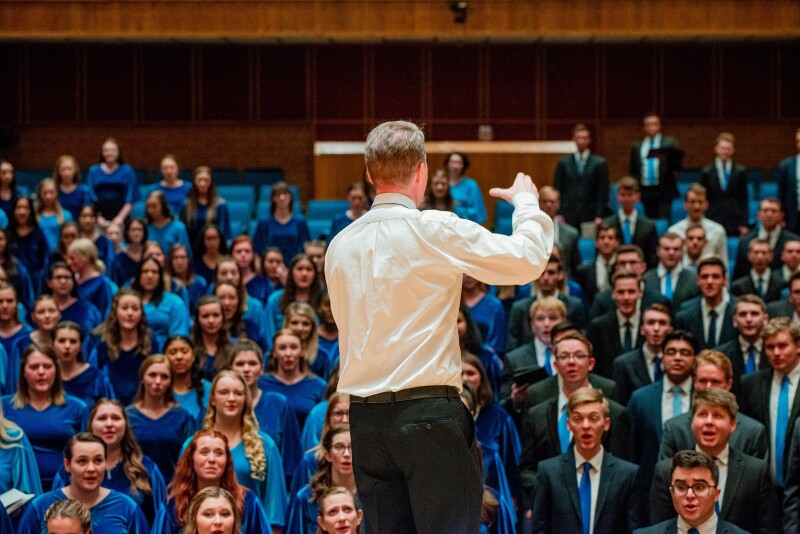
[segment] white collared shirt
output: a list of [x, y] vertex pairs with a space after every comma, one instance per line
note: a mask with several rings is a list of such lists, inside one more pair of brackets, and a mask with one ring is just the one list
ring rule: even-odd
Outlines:
[[[755, 368], [757, 369], [759, 368], [763, 346], [763, 340], [759, 337], [752, 345], [754, 346]], [[751, 345], [751, 343], [747, 342], [742, 336], [738, 336], [738, 338], [744, 361], [745, 365], [749, 355], [749, 348]]]
[[[713, 458], [718, 467], [719, 473], [719, 477], [717, 487], [720, 491], [718, 498], [719, 509], [722, 509], [724, 495], [727, 478], [729, 463], [730, 448], [727, 444], [723, 451], [717, 456]], [[704, 452], [697, 444], [694, 449], [699, 452]]]
[[[712, 309], [717, 313], [715, 324], [715, 330], [716, 336], [715, 343], [719, 344], [722, 327], [724, 323], [725, 310], [730, 298], [723, 287], [722, 299], [720, 303]], [[707, 340], [711, 320], [710, 315], [712, 308], [709, 307], [705, 299], [701, 297], [701, 311], [703, 323], [703, 331]]]
[[784, 264], [781, 269], [781, 275], [784, 281], [788, 281], [794, 273], [789, 269], [789, 267]]
[[340, 329], [341, 373], [339, 391], [361, 396], [431, 385], [448, 385], [461, 389], [461, 355], [456, 327], [463, 272], [489, 285], [521, 285], [538, 278], [544, 269], [553, 246], [553, 221], [539, 208], [537, 195], [525, 192], [513, 196], [512, 236], [493, 234], [480, 225], [447, 212], [432, 210], [420, 212], [409, 197], [395, 193], [378, 194], [371, 210], [351, 224], [331, 241], [326, 255], [325, 272], [333, 315]]
[[[656, 268], [657, 275], [660, 281], [660, 291], [662, 295], [666, 293], [666, 276], [668, 269], [660, 261]], [[673, 295], [676, 288], [678, 277], [683, 269], [682, 262], [680, 262], [670, 271], [671, 275], [671, 282]]]
[[[705, 231], [707, 243], [702, 252], [701, 256], [712, 254], [718, 255], [722, 258], [726, 265], [729, 265], [729, 260], [727, 248], [727, 233], [723, 226], [705, 217], [698, 221]], [[679, 234], [684, 241], [686, 237], [686, 229], [692, 223], [687, 217], [669, 227], [668, 232]]]
[[599, 254], [595, 261], [596, 280], [597, 292], [602, 292], [610, 289], [609, 272], [609, 264]]
[[597, 497], [599, 490], [600, 478], [602, 475], [601, 471], [604, 455], [604, 451], [601, 445], [600, 451], [591, 459], [586, 459], [578, 452], [577, 448], [574, 448], [576, 467], [577, 484], [579, 489], [583, 473], [584, 468], [583, 464], [588, 461], [592, 467], [589, 475], [591, 491], [590, 522], [590, 534], [594, 534], [595, 517]]
[[760, 275], [753, 269], [750, 270], [750, 276], [753, 283], [757, 291], [758, 289], [758, 279], [761, 278], [763, 279], [763, 290], [765, 293], [770, 280], [771, 274], [769, 267], [767, 267], [764, 272]]
[[[716, 513], [712, 513], [710, 518], [707, 521], [695, 528], [697, 529], [699, 534], [717, 534], [718, 517]], [[688, 534], [690, 528], [692, 528], [682, 517], [678, 516], [677, 534]]]
[[[538, 338], [534, 336], [534, 345], [536, 353], [537, 365], [542, 368], [545, 368], [546, 351], [549, 347]], [[553, 356], [551, 350], [551, 357], [550, 359], [551, 367], [555, 372], [555, 368], [553, 365]]]
[[588, 159], [590, 155], [590, 149], [587, 149], [582, 152], [576, 151], [573, 155], [577, 166], [580, 169], [581, 162], [584, 166], [584, 170], [587, 163], [588, 163]]
[[[635, 233], [635, 231], [638, 218], [638, 213], [636, 209], [632, 210], [630, 214], [626, 215], [622, 209], [623, 208], [618, 208], [618, 216], [620, 223], [620, 229], [624, 228], [624, 222], [627, 218], [630, 222], [630, 231], [632, 237]], [[622, 238], [622, 236], [619, 237]]]
[[620, 343], [624, 348], [624, 341], [626, 330], [625, 323], [628, 322], [631, 324], [631, 350], [636, 349], [639, 331], [640, 321], [640, 315], [639, 311], [640, 303], [638, 301], [635, 312], [628, 318], [624, 317], [618, 309], [616, 310], [617, 318], [619, 325], [619, 335]]
[[758, 238], [764, 240], [768, 241], [772, 250], [775, 251], [776, 246], [782, 230], [780, 226], [776, 226], [771, 232], [767, 232], [765, 228], [761, 226], [758, 231]]
[[646, 366], [651, 382], [655, 382], [655, 371], [654, 360], [657, 356], [661, 359], [661, 354], [659, 353], [657, 354], [650, 350], [646, 342], [642, 347], [642, 352], [644, 356], [646, 362]]
[[[648, 155], [651, 149], [657, 149], [661, 147], [661, 143], [662, 135], [659, 133], [652, 137], [652, 147], [651, 144], [651, 139], [648, 135], [644, 138], [640, 148], [640, 156], [642, 163], [642, 169], [641, 174], [642, 178], [641, 182], [645, 184], [648, 170]], [[653, 185], [658, 185], [660, 177], [659, 172], [660, 160], [657, 158], [652, 158], [654, 165]]]
[[794, 311], [793, 315], [792, 316], [792, 322], [796, 324], [800, 324], [800, 315], [799, 317], [797, 311]]
[[[774, 371], [770, 389], [769, 411], [770, 421], [770, 461], [773, 477], [775, 474], [775, 456], [777, 411], [778, 407], [781, 384], [785, 375], [777, 371]], [[790, 417], [794, 400], [800, 379], [800, 363], [794, 367], [794, 369], [787, 375], [789, 380], [788, 403], [788, 410]], [[784, 456], [789, 453], [788, 446], [784, 451]]]
[[673, 397], [672, 388], [677, 385], [681, 390], [680, 394], [681, 402], [681, 414], [689, 412], [691, 401], [692, 380], [691, 376], [680, 384], [675, 384], [665, 375], [663, 381], [662, 400], [661, 404], [662, 426], [670, 419], [676, 415], [673, 412]]

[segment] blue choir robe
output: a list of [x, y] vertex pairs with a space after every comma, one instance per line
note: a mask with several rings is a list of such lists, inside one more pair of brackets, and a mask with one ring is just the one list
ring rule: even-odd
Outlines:
[[43, 489], [49, 490], [54, 476], [63, 462], [63, 449], [70, 438], [76, 433], [83, 431], [86, 426], [88, 415], [87, 405], [81, 400], [70, 395], [65, 395], [65, 402], [62, 406], [53, 404], [41, 411], [34, 409], [30, 404], [20, 408], [15, 408], [11, 395], [6, 395], [0, 398], [5, 417], [17, 424], [25, 433], [33, 448]]
[[21, 330], [14, 335], [15, 339], [8, 354], [10, 355], [6, 372], [6, 380], [2, 393], [3, 395], [16, 393], [21, 369], [20, 370], [21, 357], [24, 352], [32, 343], [31, 335], [32, 331], [28, 335], [24, 336], [19, 335]]
[[[152, 524], [157, 511], [166, 503], [167, 490], [165, 481], [157, 465], [148, 456], [142, 455], [142, 464], [147, 472], [151, 489], [151, 493], [146, 493], [138, 489], [133, 493], [131, 482], [127, 477], [124, 470], [124, 463], [120, 462], [113, 468], [106, 471], [102, 487], [117, 491], [130, 497], [144, 514], [148, 522]], [[71, 478], [63, 465], [55, 476], [53, 483], [53, 489], [59, 489], [71, 484]]]
[[189, 311], [192, 312], [196, 309], [198, 299], [207, 294], [208, 286], [207, 280], [202, 276], [195, 274], [194, 279], [186, 288], [189, 298]]
[[[287, 503], [286, 482], [279, 450], [270, 436], [259, 430], [258, 435], [263, 440], [267, 466], [265, 480], [254, 479], [251, 475], [250, 464], [245, 454], [244, 443], [241, 442], [230, 450], [234, 465], [234, 469], [238, 482], [253, 492], [263, 507], [270, 524], [281, 527], [285, 525], [285, 512]], [[186, 449], [191, 439], [191, 437], [184, 442], [182, 453]]]
[[184, 409], [186, 409], [198, 423], [197, 428], [201, 428], [208, 405], [211, 387], [211, 382], [204, 379], [202, 381], [202, 402], [199, 404], [196, 390], [192, 389], [185, 393], [178, 393], [173, 391], [174, 396]]
[[[280, 289], [273, 292], [268, 299], [265, 308], [264, 306], [265, 320], [273, 335], [278, 330], [283, 326], [284, 316], [280, 309], [280, 301], [285, 289]], [[273, 339], [271, 335], [269, 339]]]
[[180, 335], [188, 336], [191, 322], [186, 303], [179, 297], [172, 293], [164, 292], [160, 301], [157, 305], [153, 301], [145, 302], [143, 307], [147, 320], [148, 325], [156, 338], [158, 348], [163, 347], [164, 343], [169, 336], [181, 334]]
[[89, 189], [85, 184], [79, 183], [73, 191], [66, 193], [59, 188], [57, 192], [58, 200], [63, 210], [68, 211], [71, 215], [73, 220], [78, 220], [82, 208], [86, 205], [91, 204], [91, 194]]
[[503, 361], [499, 355], [486, 345], [483, 345], [478, 356], [486, 372], [488, 380], [493, 392], [493, 397], [496, 402], [501, 402], [501, 397], [500, 392], [503, 379], [503, 374], [504, 366]]
[[189, 412], [177, 403], [173, 407], [158, 419], [151, 419], [133, 405], [126, 408], [130, 423], [142, 451], [156, 463], [164, 477], [168, 480], [172, 479], [177, 462], [180, 457], [181, 448], [184, 441], [192, 436], [196, 428], [196, 418], [193, 418]]
[[338, 339], [330, 340], [318, 335], [318, 350], [316, 358], [310, 365], [312, 372], [321, 378], [327, 381], [334, 369], [338, 368], [339, 362], [339, 346]]
[[182, 282], [175, 278], [172, 278], [170, 285], [169, 292], [179, 297], [183, 301], [188, 313], [190, 309], [190, 300], [189, 291], [185, 285]]
[[486, 221], [487, 215], [483, 196], [479, 186], [474, 179], [467, 177], [463, 177], [460, 181], [454, 185], [450, 185], [450, 193], [455, 203], [459, 206], [460, 216], [481, 224]]
[[506, 342], [506, 335], [508, 327], [504, 308], [502, 302], [497, 298], [487, 293], [473, 306], [469, 308], [470, 313], [480, 332], [484, 343], [490, 347], [495, 353], [500, 353], [505, 350]]
[[302, 455], [300, 443], [300, 432], [296, 417], [288, 401], [284, 395], [273, 392], [262, 392], [260, 397], [253, 410], [260, 430], [272, 437], [280, 452], [283, 460], [284, 472], [288, 474], [293, 473]]
[[476, 438], [483, 447], [490, 447], [497, 451], [504, 467], [509, 486], [513, 488], [517, 487], [517, 469], [521, 453], [521, 443], [518, 432], [511, 417], [502, 406], [494, 401], [488, 405], [481, 408], [475, 421]]
[[108, 315], [114, 294], [118, 291], [118, 286], [111, 281], [108, 277], [101, 275], [81, 283], [77, 286], [79, 297], [94, 305], [101, 313], [105, 317]]
[[191, 182], [187, 181], [183, 181], [178, 185], [171, 187], [166, 186], [160, 181], [149, 188], [146, 193], [145, 197], [149, 196], [149, 194], [155, 191], [161, 191], [164, 195], [172, 215], [177, 218], [180, 214], [181, 207], [186, 199], [189, 192], [192, 186]]
[[16, 427], [10, 427], [6, 430], [9, 436], [9, 440], [0, 439], [0, 494], [14, 488], [26, 493], [37, 495], [41, 494], [43, 490], [34, 451], [27, 437], [21, 429]]
[[254, 249], [259, 255], [263, 255], [267, 248], [272, 247], [280, 249], [288, 265], [295, 256], [303, 251], [303, 246], [310, 238], [309, 230], [305, 220], [302, 215], [292, 214], [291, 219], [285, 223], [281, 223], [271, 216], [259, 220], [256, 229], [254, 239]]
[[325, 416], [328, 405], [328, 400], [324, 399], [312, 408], [308, 415], [304, 424], [301, 436], [301, 447], [304, 452], [312, 449], [318, 445], [321, 439], [321, 435], [325, 420]]
[[108, 377], [102, 373], [96, 368], [90, 365], [81, 373], [69, 380], [61, 379], [66, 393], [83, 400], [89, 407], [94, 406], [97, 400], [103, 398], [114, 399], [114, 392]]
[[13, 526], [4, 506], [0, 506], [0, 532], [13, 534], [14, 530], [13, 531]]
[[219, 201], [216, 207], [214, 216], [212, 220], [208, 220], [208, 205], [198, 205], [192, 217], [190, 219], [187, 214], [186, 203], [182, 205], [179, 218], [185, 224], [190, 239], [193, 244], [196, 243], [204, 227], [208, 224], [213, 224], [220, 228], [226, 241], [230, 241], [233, 236], [230, 221], [230, 215], [228, 207], [223, 199], [218, 199]]
[[266, 304], [268, 298], [274, 290], [272, 283], [266, 278], [257, 274], [256, 276], [246, 283], [247, 294], [251, 297], [259, 301], [262, 305]]
[[287, 385], [271, 375], [263, 375], [259, 378], [258, 385], [264, 391], [272, 391], [282, 394], [287, 398], [297, 417], [299, 425], [303, 425], [308, 414], [311, 410], [319, 401], [323, 399], [326, 386], [325, 381], [316, 376], [310, 375], [305, 377], [294, 385]]
[[332, 221], [330, 233], [327, 238], [327, 242], [330, 243], [334, 237], [353, 222], [353, 220], [349, 218], [346, 213], [341, 213], [335, 216]]
[[5, 394], [9, 393], [6, 391], [8, 379], [8, 373], [12, 363], [8, 354], [8, 353], [2, 344], [0, 344], [0, 394]]
[[[139, 369], [146, 356], [135, 348], [131, 350], [120, 350], [118, 359], [112, 361], [109, 356], [107, 344], [100, 339], [96, 345], [87, 361], [91, 365], [99, 369], [110, 381], [116, 398], [125, 406], [129, 405], [134, 399], [139, 383], [138, 375]], [[155, 345], [152, 350], [155, 354]]]
[[312, 493], [310, 487], [306, 485], [293, 495], [290, 499], [288, 507], [286, 532], [294, 534], [316, 534], [317, 530], [318, 504], [316, 501], [311, 501]]
[[19, 196], [19, 190], [13, 190], [11, 196], [8, 200], [0, 198], [0, 210], [2, 210], [6, 216], [6, 226], [8, 225], [8, 221], [13, 215], [13, 211], [16, 200]]
[[79, 299], [61, 311], [61, 321], [73, 321], [79, 325], [83, 334], [85, 335], [99, 325], [103, 321], [103, 317], [97, 307], [90, 302]]
[[181, 244], [185, 246], [189, 255], [190, 262], [192, 258], [192, 250], [187, 231], [184, 223], [178, 220], [171, 220], [159, 227], [153, 224], [147, 224], [147, 230], [148, 240], [155, 241], [159, 243], [166, 256], [174, 244]]
[[8, 274], [8, 269], [6, 268], [8, 276], [8, 281], [16, 290], [19, 302], [27, 309], [32, 309], [35, 298], [33, 280], [29, 271], [25, 265], [20, 261], [15, 260], [16, 274]]
[[94, 241], [98, 251], [98, 258], [102, 261], [105, 266], [106, 272], [110, 272], [113, 268], [113, 263], [116, 255], [114, 243], [107, 237], [103, 235], [99, 235]]
[[109, 275], [113, 282], [119, 286], [129, 285], [132, 280], [137, 274], [139, 262], [132, 259], [125, 251], [120, 251], [115, 257]]
[[48, 246], [48, 252], [54, 250], [57, 246], [60, 239], [60, 231], [62, 223], [74, 220], [73, 219], [72, 214], [67, 211], [63, 211], [63, 222], [60, 223], [56, 214], [48, 215], [41, 215], [38, 221], [38, 225], [44, 236]]
[[214, 289], [213, 281], [215, 280], [216, 272], [215, 268], [212, 268], [206, 265], [202, 259], [202, 255], [197, 257], [193, 264], [194, 266], [195, 274], [201, 276], [206, 279], [209, 283], [208, 284], [207, 294], [213, 294], [213, 287]]
[[[109, 494], [101, 501], [90, 509], [93, 533], [102, 534], [148, 534], [150, 528], [144, 515], [134, 501], [126, 495], [111, 489]], [[47, 530], [44, 521], [45, 512], [53, 503], [67, 498], [62, 489], [56, 489], [33, 499], [26, 507], [17, 530], [18, 534], [46, 534]]]
[[50, 249], [45, 236], [43, 232], [38, 228], [24, 236], [13, 236], [9, 234], [9, 244], [12, 255], [21, 263], [25, 266], [31, 277], [32, 282], [37, 285], [42, 272], [50, 252]]
[[[244, 534], [272, 534], [272, 529], [263, 508], [254, 492], [247, 490], [244, 498], [242, 519], [241, 524], [241, 532]], [[181, 534], [183, 529], [179, 526], [176, 513], [174, 500], [170, 499], [159, 511], [155, 520], [150, 534]]]
[[304, 453], [293, 474], [290, 487], [290, 495], [296, 495], [301, 489], [309, 484], [312, 477], [316, 472], [318, 464], [315, 450], [309, 450]]
[[499, 504], [495, 521], [489, 524], [481, 523], [479, 533], [482, 534], [515, 534], [516, 513], [514, 509], [513, 504], [502, 498], [499, 492], [491, 488], [487, 488], [490, 493], [497, 499]]

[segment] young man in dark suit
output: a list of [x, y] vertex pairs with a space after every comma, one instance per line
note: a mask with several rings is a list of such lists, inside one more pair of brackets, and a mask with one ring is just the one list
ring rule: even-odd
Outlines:
[[604, 448], [602, 441], [603, 435], [610, 427], [609, 406], [601, 391], [591, 388], [580, 388], [571, 394], [567, 403], [567, 426], [574, 439], [574, 445], [562, 455], [543, 461], [539, 466], [533, 503], [533, 533], [570, 532], [598, 533], [629, 532], [638, 527], [641, 521], [641, 505], [642, 491], [638, 483], [638, 467], [613, 455]]
[[539, 201], [541, 209], [553, 219], [554, 227], [554, 243], [558, 245], [561, 251], [562, 262], [569, 274], [573, 276], [581, 262], [581, 260], [578, 243], [580, 236], [579, 228], [561, 220], [564, 218], [558, 215], [560, 208], [560, 192], [552, 186], [543, 186], [539, 191]]
[[[703, 350], [696, 356], [694, 368], [694, 383], [695, 392], [705, 391], [711, 388], [720, 388], [730, 391], [733, 383], [731, 361], [725, 354], [714, 350]], [[766, 460], [769, 452], [769, 439], [764, 425], [741, 412], [736, 413], [736, 432], [730, 437], [730, 444], [738, 451], [747, 455]], [[692, 420], [689, 412], [664, 422], [659, 456], [659, 460], [671, 458], [677, 451], [695, 448], [697, 443], [692, 432]]]
[[561, 212], [566, 223], [578, 229], [583, 222], [593, 222], [598, 225], [607, 212], [609, 181], [607, 164], [605, 158], [591, 153], [590, 148], [592, 138], [589, 130], [584, 124], [578, 124], [573, 129], [573, 141], [578, 149], [575, 153], [563, 156], [557, 164], [552, 185], [561, 193], [562, 201]]
[[796, 323], [800, 317], [800, 272], [795, 272], [788, 281], [788, 287], [786, 288], [788, 293], [788, 299], [783, 299], [772, 302], [767, 305], [767, 312], [770, 318], [785, 317]]
[[[761, 199], [757, 216], [760, 225], [740, 239], [732, 277], [735, 280], [747, 274], [751, 267], [747, 254], [749, 250], [749, 243], [754, 239], [762, 239], [767, 241], [773, 251], [773, 258], [770, 264], [770, 268], [780, 271], [783, 264], [781, 256], [786, 243], [800, 239], [798, 235], [788, 230], [783, 228], [784, 214], [780, 201], [776, 198]], [[783, 279], [788, 281], [788, 275]]]
[[700, 182], [706, 189], [710, 207], [707, 216], [724, 227], [729, 237], [742, 237], [749, 231], [748, 222], [748, 197], [746, 169], [741, 165], [735, 164], [732, 159], [735, 149], [735, 137], [726, 131], [717, 136], [714, 148], [715, 156], [714, 162], [703, 168], [700, 177]]
[[665, 337], [672, 331], [671, 318], [668, 308], [660, 304], [653, 304], [644, 311], [640, 328], [640, 335], [644, 337], [643, 346], [621, 355], [614, 360], [612, 377], [618, 388], [619, 394], [619, 400], [623, 405], [627, 405], [631, 395], [635, 390], [662, 379], [663, 371], [661, 366], [662, 348]]
[[764, 349], [770, 364], [770, 368], [760, 370], [744, 377], [742, 381], [742, 392], [739, 399], [741, 410], [765, 425], [769, 433], [770, 441], [770, 460], [776, 486], [781, 489], [784, 485], [791, 438], [797, 417], [800, 413], [800, 397], [797, 393], [800, 374], [800, 327], [786, 318], [771, 319], [763, 331]]
[[685, 268], [682, 261], [684, 242], [680, 235], [668, 232], [659, 238], [656, 253], [658, 260], [658, 264], [643, 275], [644, 289], [658, 292], [670, 300], [672, 304], [672, 309], [677, 310], [683, 302], [699, 295], [695, 274], [692, 270]]
[[[671, 203], [678, 194], [676, 184], [676, 173], [680, 166], [680, 157], [675, 157], [679, 152], [677, 139], [661, 135], [661, 118], [653, 112], [643, 117], [643, 129], [644, 137], [632, 144], [629, 159], [629, 174], [640, 182], [643, 202], [647, 216], [654, 219], [663, 218], [669, 218]], [[661, 154], [653, 153], [660, 150]]]
[[[717, 488], [720, 492], [717, 502], [720, 518], [750, 532], [781, 534], [780, 510], [767, 461], [744, 454], [731, 445], [729, 440], [737, 431], [737, 419], [738, 407], [734, 394], [721, 388], [710, 388], [696, 393], [692, 403], [691, 428], [696, 442], [695, 449], [713, 458], [720, 472]], [[664, 459], [657, 464], [649, 499], [650, 524], [654, 524], [675, 517], [668, 486], [672, 459]]]
[[778, 180], [779, 190], [778, 195], [784, 208], [786, 215], [786, 227], [790, 230], [800, 234], [800, 202], [798, 202], [798, 186], [797, 179], [800, 166], [800, 128], [795, 133], [795, 140], [798, 154], [789, 157], [781, 161], [779, 168]]
[[622, 239], [622, 244], [635, 244], [643, 250], [648, 267], [653, 267], [657, 264], [656, 249], [658, 238], [655, 224], [652, 219], [638, 213], [635, 207], [641, 198], [638, 183], [634, 178], [628, 176], [620, 179], [617, 183], [617, 200], [620, 206], [617, 212], [605, 219], [604, 223], [615, 226]]
[[762, 299], [752, 294], [746, 294], [741, 296], [734, 307], [733, 324], [737, 334], [735, 338], [714, 348], [729, 357], [732, 364], [733, 374], [733, 386], [730, 390], [737, 395], [741, 392], [741, 378], [760, 369], [769, 368], [769, 363], [763, 352], [762, 332], [768, 321], [767, 307]]
[[593, 302], [597, 294], [610, 289], [611, 266], [616, 252], [620, 245], [620, 238], [616, 227], [602, 224], [597, 229], [595, 238], [596, 258], [594, 262], [579, 266], [574, 278], [584, 290], [588, 302]]
[[759, 296], [767, 303], [779, 300], [782, 290], [786, 284], [780, 275], [769, 268], [774, 254], [768, 241], [757, 238], [749, 241], [747, 257], [751, 267], [748, 273], [733, 281], [731, 285], [731, 293], [737, 296], [748, 294], [754, 294]]

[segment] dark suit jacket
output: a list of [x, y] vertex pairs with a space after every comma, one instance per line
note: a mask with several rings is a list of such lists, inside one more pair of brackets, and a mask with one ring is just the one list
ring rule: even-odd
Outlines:
[[595, 262], [580, 265], [573, 277], [574, 281], [578, 283], [583, 289], [588, 303], [593, 302], [597, 293], [596, 266]]
[[[686, 301], [699, 295], [700, 292], [696, 282], [696, 274], [688, 269], [681, 270], [675, 283], [671, 306], [671, 310], [678, 310], [681, 304]], [[643, 276], [645, 290], [651, 291], [661, 294], [661, 281], [658, 275], [657, 268], [649, 269]]]
[[783, 524], [784, 532], [789, 533], [795, 533], [800, 532], [800, 425], [795, 425], [790, 448], [786, 474], [783, 501]]
[[[533, 334], [530, 327], [530, 308], [537, 297], [531, 296], [519, 300], [513, 303], [509, 315], [508, 324], [507, 351], [510, 351], [533, 340]], [[559, 294], [558, 299], [565, 304], [567, 311], [567, 319], [581, 329], [583, 328], [584, 319], [583, 314], [584, 312], [581, 300], [571, 295]]]
[[[601, 292], [596, 294], [590, 310], [590, 318], [594, 319], [616, 309], [616, 306], [611, 296], [611, 290]], [[671, 309], [673, 309], [670, 301], [658, 291], [653, 291], [645, 288], [642, 296], [640, 308], [642, 312], [653, 303], [659, 303], [664, 305]]]
[[[767, 303], [773, 302], [780, 299], [781, 291], [786, 285], [781, 276], [775, 271], [770, 273], [770, 278], [766, 288], [763, 300]], [[733, 281], [731, 285], [731, 292], [733, 295], [740, 296], [748, 293], [757, 295], [757, 288], [749, 273]]]
[[785, 317], [792, 318], [795, 311], [794, 306], [786, 300], [779, 300], [769, 303], [767, 306], [767, 312], [770, 318], [771, 319], [779, 317]]
[[[677, 534], [677, 517], [672, 519], [662, 522], [652, 526], [635, 530], [633, 534]], [[751, 534], [733, 524], [727, 522], [720, 519], [717, 525], [717, 534]]]
[[[739, 452], [731, 447], [729, 454], [728, 472], [720, 514], [721, 518], [749, 532], [781, 534], [780, 509], [771, 476], [769, 465], [765, 460], [754, 458]], [[664, 459], [657, 464], [649, 497], [650, 513], [650, 523], [657, 523], [677, 516], [669, 489], [672, 459]]]
[[579, 250], [578, 243], [580, 235], [578, 230], [573, 226], [555, 221], [554, 223], [558, 228], [558, 244], [562, 253], [562, 260], [567, 270], [570, 275], [576, 271], [582, 260]]
[[[593, 320], [590, 325], [588, 336], [593, 346], [595, 365], [594, 372], [608, 378], [612, 376], [614, 359], [621, 354], [623, 349], [619, 333], [620, 327], [615, 310]], [[644, 343], [644, 337], [634, 330], [634, 346], [639, 347]]]
[[[753, 230], [741, 238], [737, 251], [733, 273], [731, 278], [735, 280], [749, 273], [751, 266], [747, 258], [747, 254], [750, 242], [754, 239], [758, 237], [758, 230]], [[773, 269], [780, 269], [783, 264], [780, 257], [784, 246], [787, 241], [800, 240], [800, 236], [783, 228], [779, 234], [774, 251], [773, 262], [769, 265]]]
[[[526, 508], [531, 505], [540, 461], [562, 455], [558, 432], [557, 418], [558, 406], [558, 398], [554, 397], [527, 410], [523, 419], [521, 437], [523, 445], [519, 463], [520, 478], [523, 506]], [[605, 450], [621, 458], [627, 458], [631, 434], [629, 417], [625, 408], [617, 403], [609, 400], [609, 415], [611, 422], [609, 430], [605, 432], [602, 439]]]
[[[770, 401], [770, 390], [774, 372], [772, 368], [766, 368], [746, 376], [742, 380], [742, 391], [738, 399], [741, 411], [763, 424], [767, 430], [770, 440], [772, 431], [769, 411]], [[788, 428], [786, 434], [785, 451], [789, 451], [791, 446], [791, 439], [794, 432], [795, 421], [800, 413], [800, 394], [796, 394], [791, 403]], [[788, 463], [789, 454], [784, 453], [784, 473], [786, 473], [786, 467]]]
[[608, 211], [609, 185], [608, 170], [606, 161], [603, 157], [590, 153], [582, 173], [579, 173], [574, 153], [561, 157], [557, 164], [554, 176], [553, 185], [560, 193], [561, 212], [568, 224], [578, 228], [582, 222], [592, 221], [596, 218], [605, 216]]
[[617, 385], [619, 396], [619, 400], [623, 405], [627, 405], [633, 392], [642, 387], [652, 383], [647, 367], [647, 363], [644, 356], [643, 349], [640, 347], [632, 351], [623, 354], [614, 359], [612, 376], [614, 381]]
[[[727, 355], [731, 361], [733, 372], [733, 385], [730, 391], [738, 396], [741, 391], [741, 380], [745, 373], [745, 357], [742, 352], [738, 336], [733, 339], [714, 348]], [[759, 359], [759, 369], [764, 369], [770, 367], [768, 359], [762, 350]], [[737, 449], [747, 453], [741, 447], [737, 447]]]
[[[665, 201], [669, 201], [678, 196], [675, 173], [677, 169], [673, 168], [668, 164], [661, 164], [659, 167], [659, 182], [660, 190], [665, 196]], [[629, 161], [629, 174], [641, 182], [642, 169], [641, 146], [644, 140], [641, 138], [634, 142], [631, 147]], [[671, 148], [678, 149], [678, 144], [676, 139], [662, 134], [660, 148], [665, 149]]]
[[716, 166], [713, 162], [702, 169], [700, 176], [700, 183], [706, 188], [709, 207], [706, 217], [719, 223], [724, 227], [729, 236], [739, 236], [739, 226], [748, 226], [748, 198], [746, 169], [741, 165], [732, 162], [730, 175], [727, 188], [723, 191], [721, 187], [721, 180], [718, 174]]
[[[753, 457], [767, 460], [769, 452], [769, 437], [763, 424], [740, 412], [736, 416], [737, 427], [730, 437], [729, 442], [731, 448]], [[658, 457], [659, 461], [671, 458], [678, 451], [695, 448], [696, 442], [691, 426], [692, 416], [690, 412], [668, 420], [663, 426], [663, 433]]]
[[[558, 379], [555, 375], [529, 387], [527, 394], [527, 403], [529, 407], [534, 406], [558, 396]], [[589, 377], [588, 376], [591, 387], [602, 390], [605, 397], [618, 402], [618, 390], [617, 385], [611, 380], [590, 372]]]
[[[654, 267], [658, 262], [656, 254], [656, 248], [658, 244], [658, 237], [655, 224], [651, 219], [641, 214], [637, 216], [636, 226], [632, 238], [632, 244], [638, 245], [643, 251], [645, 256], [645, 260], [649, 268]], [[621, 240], [623, 235], [621, 222], [618, 214], [615, 214], [603, 220], [604, 224], [612, 225], [616, 227]]]
[[[570, 447], [566, 454], [546, 460], [540, 464], [533, 505], [533, 533], [548, 534], [553, 532], [576, 533], [582, 532], [581, 510], [575, 463], [574, 447]], [[642, 490], [639, 484], [637, 466], [615, 457], [607, 451], [603, 454], [594, 520], [594, 533], [621, 533], [630, 532], [641, 524], [641, 508]]]
[[673, 322], [674, 329], [681, 329], [689, 331], [696, 337], [703, 349], [709, 349], [733, 339], [737, 336], [737, 331], [733, 328], [732, 319], [736, 303], [735, 297], [731, 296], [726, 307], [720, 330], [717, 333], [717, 339], [715, 344], [708, 343], [706, 339], [706, 333], [703, 324], [701, 301], [702, 297], [697, 297], [685, 302], [675, 316]]
[[781, 161], [779, 165], [778, 182], [778, 196], [781, 201], [785, 215], [786, 227], [791, 230], [797, 231], [798, 223], [798, 214], [797, 191], [797, 161], [796, 156], [791, 156]]
[[505, 356], [504, 366], [500, 393], [501, 403], [512, 417], [518, 430], [521, 428], [521, 418], [524, 412], [521, 413], [517, 411], [511, 399], [511, 389], [513, 382], [513, 376], [515, 371], [529, 367], [534, 368], [539, 368], [535, 345], [533, 342], [529, 342], [509, 352]]

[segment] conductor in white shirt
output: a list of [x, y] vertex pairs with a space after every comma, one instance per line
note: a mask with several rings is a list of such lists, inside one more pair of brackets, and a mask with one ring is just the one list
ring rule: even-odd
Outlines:
[[367, 531], [385, 533], [477, 533], [479, 529], [483, 484], [478, 464], [473, 419], [458, 397], [461, 386], [461, 361], [456, 325], [463, 272], [490, 285], [523, 284], [538, 277], [545, 267], [553, 245], [553, 221], [539, 208], [537, 190], [530, 177], [520, 172], [509, 189], [492, 188], [490, 194], [514, 203], [512, 236], [494, 235], [479, 225], [446, 212], [416, 210], [424, 195], [428, 178], [424, 134], [415, 124], [397, 121], [378, 125], [366, 138], [365, 161], [369, 178], [378, 192], [371, 210], [333, 238], [326, 255], [326, 276], [334, 317], [340, 329], [340, 391], [351, 394], [350, 420], [355, 474], [359, 497], [363, 504]]

